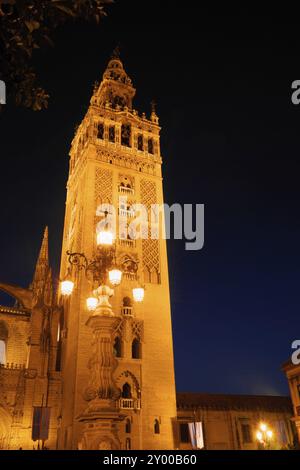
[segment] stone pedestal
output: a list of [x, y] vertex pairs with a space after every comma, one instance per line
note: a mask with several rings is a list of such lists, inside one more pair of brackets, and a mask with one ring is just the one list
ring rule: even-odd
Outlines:
[[110, 449], [115, 450], [120, 449], [120, 441], [118, 437], [118, 423], [126, 417], [119, 413], [115, 403], [108, 400], [96, 399], [89, 404], [87, 409], [79, 418], [80, 421], [85, 423], [82, 440], [79, 444], [79, 448], [83, 450], [108, 450]]
[[113, 334], [120, 321], [118, 317], [106, 315], [99, 315], [97, 312], [88, 319], [87, 324], [93, 331], [93, 353], [89, 361], [89, 367], [91, 371], [89, 382], [84, 394], [85, 399], [90, 402], [85, 411], [77, 419], [81, 422], [85, 422], [82, 439], [78, 447], [86, 450], [111, 449], [120, 449], [120, 442], [118, 436], [118, 423], [126, 417], [119, 413], [118, 400], [120, 396], [120, 392], [117, 388], [113, 380], [113, 372], [117, 364], [113, 352], [113, 347], [112, 340]]

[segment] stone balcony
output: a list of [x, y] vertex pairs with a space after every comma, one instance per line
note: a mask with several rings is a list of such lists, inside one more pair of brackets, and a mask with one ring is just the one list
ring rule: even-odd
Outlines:
[[131, 239], [119, 239], [118, 242], [119, 245], [127, 248], [135, 248], [136, 244], [136, 241]]
[[123, 274], [123, 278], [130, 281], [134, 281], [137, 280], [137, 274], [132, 272], [124, 272]]
[[119, 184], [118, 190], [120, 194], [131, 195], [135, 194], [134, 193], [134, 189], [120, 185]]
[[127, 218], [133, 218], [135, 216], [135, 212], [133, 210], [121, 209], [123, 208], [119, 209], [119, 216]]
[[121, 314], [124, 316], [129, 317], [133, 317], [133, 308], [128, 306], [129, 307], [123, 307], [125, 306], [121, 307]]
[[124, 409], [136, 410], [140, 410], [141, 408], [141, 400], [139, 399], [125, 398], [121, 398], [119, 401], [119, 408]]

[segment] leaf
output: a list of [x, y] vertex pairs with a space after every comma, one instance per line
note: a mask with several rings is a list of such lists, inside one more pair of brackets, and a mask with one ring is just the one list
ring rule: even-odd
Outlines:
[[27, 21], [25, 19], [25, 23], [27, 27], [31, 34], [34, 30], [41, 28], [40, 27], [40, 23], [37, 21], [33, 20]]

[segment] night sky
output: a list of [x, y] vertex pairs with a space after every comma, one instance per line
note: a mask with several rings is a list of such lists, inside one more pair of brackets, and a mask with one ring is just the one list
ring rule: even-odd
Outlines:
[[157, 112], [160, 117], [165, 199], [167, 203], [205, 203], [205, 246], [200, 252], [185, 251], [183, 241], [168, 241], [177, 390], [182, 391], [263, 394], [288, 394], [288, 388], [280, 365], [290, 357], [292, 340], [299, 339], [300, 313], [299, 279], [300, 271], [299, 165], [300, 151], [300, 108], [291, 103], [291, 83], [300, 78], [300, 37], [296, 14], [278, 16], [242, 9], [233, 15], [204, 8], [194, 9], [194, 2], [178, 7], [177, 2], [161, 1], [141, 2], [118, 0], [108, 9], [109, 15], [100, 25], [72, 22], [56, 31], [53, 37], [56, 46], [37, 51], [34, 62], [42, 83], [51, 95], [49, 109], [38, 113], [14, 107], [9, 100], [0, 116], [1, 183], [0, 273], [0, 280], [26, 286], [30, 283], [44, 227], [49, 224], [51, 261], [58, 276], [68, 169], [68, 153], [75, 126], [84, 118], [95, 80], [100, 80], [114, 47], [120, 42], [122, 61], [137, 90], [134, 107], [149, 114], [151, 99], [157, 100]]

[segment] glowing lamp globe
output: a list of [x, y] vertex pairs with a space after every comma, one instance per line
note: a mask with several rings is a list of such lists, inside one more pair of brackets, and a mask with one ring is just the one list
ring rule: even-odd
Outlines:
[[132, 292], [133, 292], [133, 297], [136, 302], [142, 302], [144, 298], [144, 289], [142, 288], [134, 288]]
[[265, 423], [261, 423], [260, 427], [261, 431], [265, 432], [267, 429], [267, 425]]
[[97, 245], [112, 245], [113, 243], [113, 233], [109, 231], [104, 231], [104, 230], [97, 233]]
[[262, 441], [263, 437], [263, 436], [262, 432], [258, 431], [256, 434], [256, 436], [257, 440]]
[[90, 297], [86, 300], [87, 308], [90, 311], [95, 311], [97, 307], [98, 303], [98, 299], [94, 297]]
[[267, 433], [266, 432], [268, 438], [271, 439], [272, 439], [273, 435], [273, 432], [270, 430], [268, 430]]
[[112, 285], [115, 286], [119, 285], [121, 283], [122, 275], [122, 271], [121, 271], [117, 269], [113, 269], [109, 271], [109, 280]]
[[64, 296], [68, 296], [72, 294], [74, 286], [74, 284], [73, 282], [69, 280], [66, 280], [61, 282], [61, 294]]

